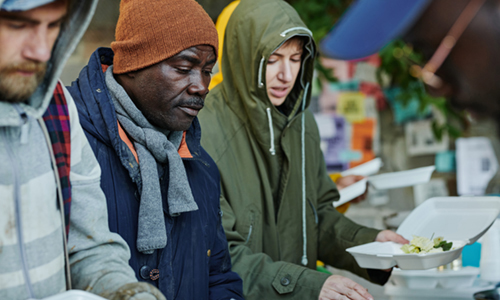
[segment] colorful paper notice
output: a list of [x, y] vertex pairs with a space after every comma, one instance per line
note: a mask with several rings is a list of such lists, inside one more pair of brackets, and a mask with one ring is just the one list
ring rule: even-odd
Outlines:
[[367, 96], [369, 97], [373, 97], [376, 101], [377, 106], [377, 110], [382, 110], [386, 108], [387, 104], [386, 98], [384, 93], [380, 86], [377, 84], [365, 82], [361, 82], [359, 86], [359, 90]]
[[332, 127], [330, 128], [324, 128], [320, 129], [321, 147], [328, 170], [338, 172], [348, 168], [348, 161], [343, 156], [348, 149], [350, 132], [349, 127], [350, 127], [343, 117], [324, 114], [317, 114], [315, 117], [319, 127]]
[[365, 119], [365, 104], [364, 102], [366, 97], [363, 93], [357, 92], [347, 92], [345, 93], [341, 93], [338, 98], [338, 102], [337, 113], [345, 117], [347, 121], [352, 123], [362, 121]]
[[373, 141], [375, 129], [375, 121], [372, 119], [367, 119], [362, 122], [357, 122], [352, 124], [352, 131], [351, 148], [353, 151], [357, 151], [361, 152], [362, 156], [360, 160], [353, 161], [349, 164], [351, 168], [357, 166], [361, 164], [369, 161], [375, 158], [375, 155], [373, 149]]

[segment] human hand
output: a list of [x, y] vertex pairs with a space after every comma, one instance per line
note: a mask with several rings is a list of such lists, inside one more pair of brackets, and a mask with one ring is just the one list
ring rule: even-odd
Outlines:
[[364, 287], [353, 281], [345, 277], [337, 275], [333, 275], [328, 277], [323, 286], [320, 292], [319, 300], [335, 300], [339, 299], [352, 300], [373, 300], [373, 298]]
[[[341, 190], [365, 178], [364, 176], [356, 175], [348, 175], [348, 176], [337, 178], [336, 183], [338, 190]], [[350, 201], [352, 203], [358, 203], [366, 199], [368, 192], [368, 183], [367, 186], [365, 193], [355, 198]]]
[[[390, 242], [390, 241], [401, 244], [407, 244], [410, 242], [407, 240], [402, 236], [393, 231], [389, 230], [384, 230], [380, 232], [379, 233], [376, 238], [375, 241], [380, 242]], [[383, 270], [387, 272], [393, 271], [392, 270], [392, 268], [388, 269]]]
[[380, 232], [379, 233], [376, 238], [375, 241], [380, 242], [388, 242], [390, 241], [401, 244], [407, 244], [410, 242], [402, 236], [393, 231], [389, 230], [384, 230]]
[[108, 299], [113, 300], [166, 300], [163, 294], [155, 287], [147, 283], [143, 282], [137, 282], [133, 283], [125, 284], [112, 294], [104, 295], [103, 296]]

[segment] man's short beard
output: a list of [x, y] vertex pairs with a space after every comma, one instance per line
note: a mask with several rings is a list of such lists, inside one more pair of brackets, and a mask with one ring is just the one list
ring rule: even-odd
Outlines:
[[[43, 79], [46, 71], [46, 63], [36, 62], [22, 62], [24, 63], [19, 63], [8, 65], [0, 69], [0, 101], [14, 103], [26, 102], [35, 91]], [[34, 72], [34, 74], [30, 76], [25, 76], [17, 72], [19, 71], [30, 72]]]

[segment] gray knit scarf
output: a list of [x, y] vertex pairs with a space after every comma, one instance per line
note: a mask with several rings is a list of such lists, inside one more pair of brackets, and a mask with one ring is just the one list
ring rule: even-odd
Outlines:
[[114, 66], [110, 66], [107, 70], [105, 76], [106, 83], [112, 97], [118, 120], [123, 128], [132, 139], [138, 155], [142, 182], [142, 188], [140, 200], [137, 243], [137, 248], [141, 253], [150, 254], [156, 249], [163, 249], [167, 243], [167, 236], [164, 217], [160, 184], [158, 174], [157, 163], [162, 164], [168, 163], [169, 168], [168, 203], [170, 216], [177, 216], [182, 212], [196, 211], [198, 207], [193, 197], [182, 160], [178, 153], [178, 149], [182, 139], [183, 132], [177, 131], [168, 132], [162, 131], [149, 123], [142, 113], [135, 105], [121, 85], [114, 79], [112, 71]]

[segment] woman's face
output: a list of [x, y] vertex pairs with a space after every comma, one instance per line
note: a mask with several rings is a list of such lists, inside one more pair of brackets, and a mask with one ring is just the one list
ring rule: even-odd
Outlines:
[[266, 80], [267, 93], [271, 103], [275, 106], [280, 106], [286, 99], [286, 98], [292, 90], [301, 67], [301, 58], [303, 50], [299, 39], [293, 38], [272, 53], [267, 63]]

